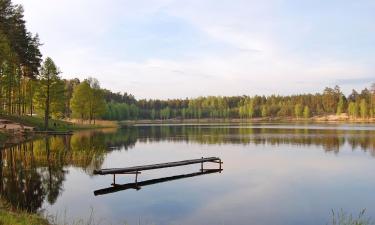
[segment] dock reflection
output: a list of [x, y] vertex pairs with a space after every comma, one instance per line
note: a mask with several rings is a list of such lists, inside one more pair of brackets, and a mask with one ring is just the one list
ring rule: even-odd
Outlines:
[[159, 178], [136, 182], [132, 183], [122, 184], [116, 184], [111, 187], [95, 190], [94, 193], [95, 196], [100, 195], [108, 194], [120, 191], [122, 191], [130, 189], [134, 189], [139, 190], [144, 186], [152, 185], [160, 183], [168, 182], [176, 180], [194, 177], [199, 176], [216, 173], [220, 173], [224, 170], [222, 169], [205, 169], [205, 170], [193, 173], [177, 175], [173, 176]]

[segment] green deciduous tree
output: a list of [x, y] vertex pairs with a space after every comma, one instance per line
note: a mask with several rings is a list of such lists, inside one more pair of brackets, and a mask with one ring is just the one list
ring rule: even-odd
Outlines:
[[357, 102], [350, 102], [348, 106], [348, 112], [349, 116], [354, 117], [354, 118], [359, 116], [359, 107]]
[[97, 79], [93, 78], [88, 78], [87, 81], [90, 84], [89, 95], [88, 107], [89, 111], [89, 122], [90, 124], [93, 120], [95, 124], [95, 120], [105, 113], [105, 107], [104, 94], [103, 92], [100, 88], [99, 82]]
[[83, 120], [88, 119], [89, 110], [87, 107], [87, 105], [90, 100], [90, 86], [88, 82], [84, 81], [75, 87], [73, 91], [72, 97], [70, 101], [70, 104], [72, 112], [72, 116], [75, 118], [80, 118], [83, 122]]
[[308, 106], [305, 106], [303, 111], [303, 115], [305, 119], [310, 118], [311, 114], [310, 116], [310, 110]]
[[365, 99], [362, 99], [360, 103], [360, 114], [362, 118], [364, 118], [368, 117], [368, 105]]
[[99, 82], [93, 78], [89, 78], [78, 85], [74, 88], [71, 101], [70, 100], [70, 104], [72, 111], [73, 117], [82, 119], [80, 121], [86, 120], [90, 123], [101, 117], [105, 112], [107, 108], [104, 99], [104, 92], [100, 89]]

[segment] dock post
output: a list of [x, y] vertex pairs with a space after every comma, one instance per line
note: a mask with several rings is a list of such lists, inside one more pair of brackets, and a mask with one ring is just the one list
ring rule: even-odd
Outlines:
[[137, 183], [138, 173], [140, 172], [136, 171], [135, 183]]
[[[203, 162], [201, 162], [201, 172], [203, 172]], [[203, 158], [204, 157], [200, 158], [203, 159]]]
[[115, 175], [114, 173], [113, 175], [113, 185], [115, 185], [116, 184]]

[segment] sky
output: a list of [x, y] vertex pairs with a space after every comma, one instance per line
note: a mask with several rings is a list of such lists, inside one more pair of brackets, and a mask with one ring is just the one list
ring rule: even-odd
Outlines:
[[360, 89], [370, 86], [375, 80], [375, 1], [367, 0], [199, 0], [13, 0], [14, 3], [23, 4], [28, 28], [32, 33], [38, 33], [43, 44], [41, 50], [44, 57], [48, 56], [52, 58], [61, 70], [63, 78], [81, 78], [94, 77], [98, 79], [102, 87], [117, 92], [129, 92], [137, 98], [187, 98], [211, 95], [227, 96], [313, 93], [320, 92], [327, 86], [339, 85], [347, 95], [353, 88]]

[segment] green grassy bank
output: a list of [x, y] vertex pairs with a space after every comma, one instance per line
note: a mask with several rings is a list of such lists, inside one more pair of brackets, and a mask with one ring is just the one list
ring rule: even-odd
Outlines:
[[[104, 126], [100, 125], [86, 124], [81, 124], [66, 122], [66, 121], [50, 119], [49, 122], [49, 130], [54, 131], [68, 131], [77, 130], [88, 129], [101, 128]], [[22, 124], [26, 126], [30, 126], [35, 127], [36, 130], [44, 130], [44, 119], [39, 117], [23, 116], [4, 115], [0, 115], [0, 118], [5, 119], [18, 123]]]
[[33, 214], [13, 209], [4, 201], [0, 199], [0, 225], [47, 225], [49, 224], [47, 220], [37, 214]]

